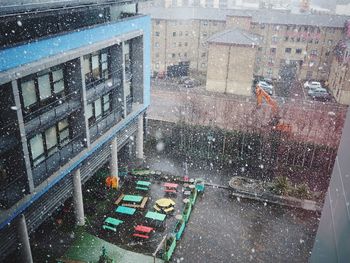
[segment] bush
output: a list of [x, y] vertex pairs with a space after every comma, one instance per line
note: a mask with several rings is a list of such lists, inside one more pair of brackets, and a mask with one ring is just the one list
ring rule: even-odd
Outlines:
[[271, 189], [272, 192], [279, 195], [286, 195], [289, 193], [290, 189], [290, 183], [289, 179], [285, 176], [279, 176], [274, 179], [273, 185]]
[[304, 183], [299, 185], [298, 186], [295, 190], [294, 196], [301, 199], [306, 199], [310, 198], [310, 190], [307, 184]]

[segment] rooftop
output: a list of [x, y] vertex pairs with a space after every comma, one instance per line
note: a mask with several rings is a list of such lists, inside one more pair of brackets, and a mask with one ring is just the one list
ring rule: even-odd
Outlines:
[[268, 9], [258, 10], [230, 9], [226, 10], [207, 8], [169, 8], [153, 7], [140, 10], [143, 13], [151, 15], [152, 19], [177, 20], [208, 20], [225, 21], [227, 16], [251, 17], [252, 23], [268, 24], [291, 25], [303, 25], [325, 27], [343, 28], [346, 20], [350, 19], [349, 16], [323, 14], [319, 15], [315, 14], [295, 14], [280, 10], [266, 10]]
[[240, 29], [234, 29], [232, 30], [227, 30], [217, 33], [210, 37], [207, 41], [210, 43], [225, 44], [245, 45], [249, 45], [255, 46], [260, 44], [261, 38], [260, 36], [256, 35]]

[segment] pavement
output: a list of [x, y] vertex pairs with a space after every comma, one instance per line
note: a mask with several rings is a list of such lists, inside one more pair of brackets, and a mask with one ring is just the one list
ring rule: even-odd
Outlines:
[[[268, 204], [240, 198], [232, 197], [229, 190], [221, 188], [207, 186], [203, 195], [198, 198], [189, 222], [186, 227], [183, 238], [179, 241], [171, 262], [191, 263], [196, 262], [207, 262], [211, 263], [220, 262], [307, 262], [312, 249], [318, 225], [318, 213]], [[190, 177], [201, 177], [214, 184], [221, 185], [228, 185], [228, 181], [234, 171], [223, 169], [219, 166], [202, 162], [197, 162], [188, 164], [188, 172]], [[147, 162], [152, 169], [162, 170], [178, 175], [184, 175], [183, 160], [177, 160], [160, 154], [148, 153]]]

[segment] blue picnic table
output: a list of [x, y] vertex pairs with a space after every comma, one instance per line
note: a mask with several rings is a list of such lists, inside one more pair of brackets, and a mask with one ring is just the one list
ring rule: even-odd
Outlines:
[[130, 215], [133, 215], [135, 213], [136, 209], [134, 208], [127, 207], [123, 206], [118, 206], [116, 210], [114, 210], [118, 213]]

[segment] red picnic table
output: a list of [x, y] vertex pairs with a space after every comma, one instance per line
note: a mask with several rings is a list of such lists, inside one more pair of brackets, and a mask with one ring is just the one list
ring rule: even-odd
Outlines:
[[[140, 225], [138, 225], [134, 227], [135, 231], [136, 231], [148, 234], [149, 233], [154, 230], [154, 228], [146, 226]], [[138, 233], [134, 233], [133, 236], [142, 238], [147, 239], [149, 238], [149, 235], [142, 234]]]
[[177, 191], [178, 184], [174, 183], [170, 183], [166, 182], [168, 183], [164, 183], [165, 190], [163, 191], [167, 192], [176, 193]]

